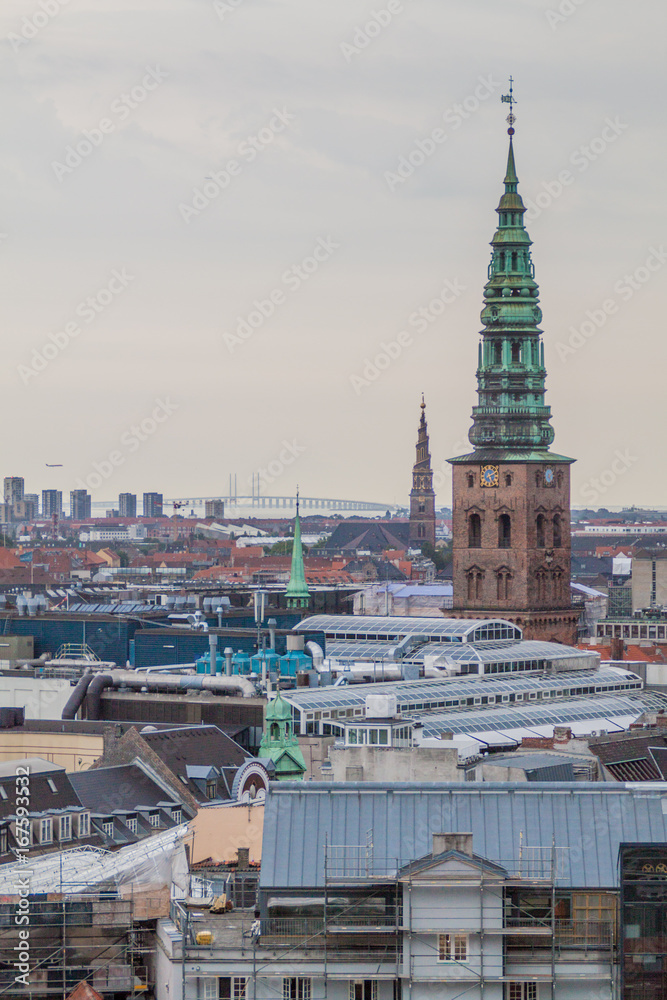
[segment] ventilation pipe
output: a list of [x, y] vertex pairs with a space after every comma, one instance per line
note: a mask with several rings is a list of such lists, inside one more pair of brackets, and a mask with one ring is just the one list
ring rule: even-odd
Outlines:
[[62, 712], [62, 720], [74, 720], [87, 692], [94, 675], [92, 671], [88, 671], [83, 674], [74, 688]]
[[217, 649], [218, 635], [209, 632], [210, 669], [210, 675], [214, 675], [218, 673], [217, 666]]
[[109, 687], [125, 687], [155, 691], [181, 692], [187, 690], [202, 690], [220, 694], [239, 694], [244, 698], [254, 697], [256, 693], [255, 685], [248, 678], [204, 675], [175, 676], [171, 675], [148, 675], [140, 671], [115, 670], [111, 673], [95, 675], [87, 691], [87, 718], [93, 721], [99, 721], [102, 691]]
[[324, 669], [323, 663], [324, 659], [324, 653], [320, 645], [316, 642], [311, 640], [306, 645], [306, 650], [312, 657], [314, 669], [320, 674]]
[[269, 634], [270, 638], [269, 641], [270, 649], [274, 651], [276, 650], [276, 634], [277, 622], [275, 618], [270, 618], [267, 623], [269, 630]]
[[232, 674], [232, 661], [234, 653], [232, 647], [226, 647], [224, 651], [225, 663], [225, 675], [231, 678]]

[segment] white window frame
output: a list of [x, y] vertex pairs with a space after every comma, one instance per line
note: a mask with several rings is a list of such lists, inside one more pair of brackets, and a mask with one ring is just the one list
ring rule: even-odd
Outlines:
[[108, 820], [102, 820], [102, 828], [105, 836], [109, 837], [113, 837], [114, 829], [114, 823], [112, 819]]
[[[349, 1000], [356, 1000], [356, 990], [357, 986], [361, 986], [361, 1000], [377, 1000], [378, 996], [378, 984], [377, 980], [369, 979], [357, 979], [349, 981]], [[370, 985], [370, 998], [365, 998], [365, 987], [368, 982]]]
[[203, 977], [202, 982], [203, 986], [201, 995], [203, 1000], [218, 1000], [219, 994], [219, 984], [218, 977]]
[[87, 812], [83, 812], [78, 815], [78, 821], [77, 830], [79, 838], [90, 836], [90, 814]]
[[138, 833], [138, 819], [135, 815], [131, 817], [127, 817], [126, 824], [131, 833], [136, 834]]
[[283, 977], [283, 1000], [311, 1000], [312, 994], [312, 979], [309, 977], [300, 977]]
[[157, 827], [160, 823], [160, 817], [159, 812], [149, 813], [149, 822], [152, 827]]
[[469, 947], [469, 934], [461, 933], [443, 932], [438, 934], [438, 962], [443, 963], [459, 963], [468, 961]]
[[71, 814], [65, 814], [59, 817], [59, 841], [67, 841], [72, 839], [72, 831]]
[[183, 821], [183, 814], [181, 808], [177, 808], [172, 810], [171, 816], [172, 820], [175, 824], [180, 825]]
[[531, 981], [515, 981], [506, 983], [506, 1000], [538, 1000], [538, 986], [537, 982]]
[[39, 820], [39, 840], [40, 844], [52, 843], [53, 839], [53, 826], [51, 817], [46, 817]]

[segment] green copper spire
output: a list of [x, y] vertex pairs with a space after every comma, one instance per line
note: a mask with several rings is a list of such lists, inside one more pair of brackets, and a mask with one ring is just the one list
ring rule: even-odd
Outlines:
[[296, 512], [294, 530], [290, 579], [286, 589], [287, 608], [307, 608], [310, 600], [310, 595], [306, 581], [302, 547], [299, 511], [299, 499], [297, 490], [296, 505]]

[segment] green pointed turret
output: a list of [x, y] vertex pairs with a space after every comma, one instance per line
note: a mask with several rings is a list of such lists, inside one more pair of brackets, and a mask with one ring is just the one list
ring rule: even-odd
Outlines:
[[525, 207], [519, 193], [513, 142], [514, 129], [510, 129], [510, 138], [503, 194], [497, 207], [498, 227], [491, 242], [492, 252], [481, 315], [483, 325], [477, 370], [478, 402], [472, 413], [473, 423], [468, 435], [475, 452], [452, 460], [456, 462], [512, 460], [525, 461], [570, 461], [548, 451], [555, 435], [551, 424], [551, 410], [545, 403], [545, 383], [546, 375], [540, 325], [542, 314], [539, 304], [539, 292], [530, 251], [532, 243], [524, 224]]
[[275, 775], [277, 780], [297, 780], [302, 778], [307, 769], [304, 757], [292, 728], [292, 713], [290, 705], [278, 693], [275, 699], [267, 704], [265, 716], [265, 728], [258, 752], [258, 758], [270, 758], [275, 763]]
[[310, 600], [310, 595], [306, 581], [302, 547], [298, 497], [297, 495], [290, 579], [286, 589], [287, 608], [308, 608]]

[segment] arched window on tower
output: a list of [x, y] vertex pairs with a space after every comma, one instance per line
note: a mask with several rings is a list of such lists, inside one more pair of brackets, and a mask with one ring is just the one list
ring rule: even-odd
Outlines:
[[511, 343], [511, 357], [512, 363], [517, 364], [521, 362], [521, 345], [520, 341], [514, 340]]
[[560, 514], [556, 513], [553, 518], [553, 546], [556, 548], [562, 547], [562, 523]]
[[498, 548], [511, 548], [511, 520], [509, 514], [500, 514], [498, 521]]
[[504, 252], [500, 252], [499, 257], [499, 270], [504, 272], [506, 263], [505, 257], [505, 253]]
[[497, 572], [497, 600], [506, 600], [510, 598], [511, 594], [511, 575], [509, 571], [505, 569], [503, 569]]
[[502, 364], [502, 342], [498, 340], [494, 342], [494, 362], [497, 366]]
[[512, 474], [510, 473], [506, 473], [505, 476], [505, 486], [509, 488], [512, 484]]
[[425, 513], [425, 503], [421, 502], [420, 501], [418, 508], [419, 513]]
[[511, 269], [515, 272], [518, 268], [518, 252], [512, 252], [511, 259]]
[[546, 548], [546, 520], [543, 514], [538, 514], [536, 521], [536, 544], [538, 548]]
[[535, 473], [535, 484], [538, 488], [541, 484], [541, 476], [539, 471], [538, 469]]
[[417, 528], [417, 537], [420, 538], [424, 538], [426, 534], [426, 530], [424, 525], [423, 524], [419, 524]]
[[477, 569], [470, 569], [467, 574], [467, 588], [468, 600], [480, 600], [482, 596], [482, 571]]
[[481, 548], [481, 519], [479, 514], [473, 512], [468, 519], [468, 548]]
[[468, 473], [467, 476], [467, 480], [468, 488], [473, 488], [474, 486], [474, 480], [475, 478], [473, 473]]

